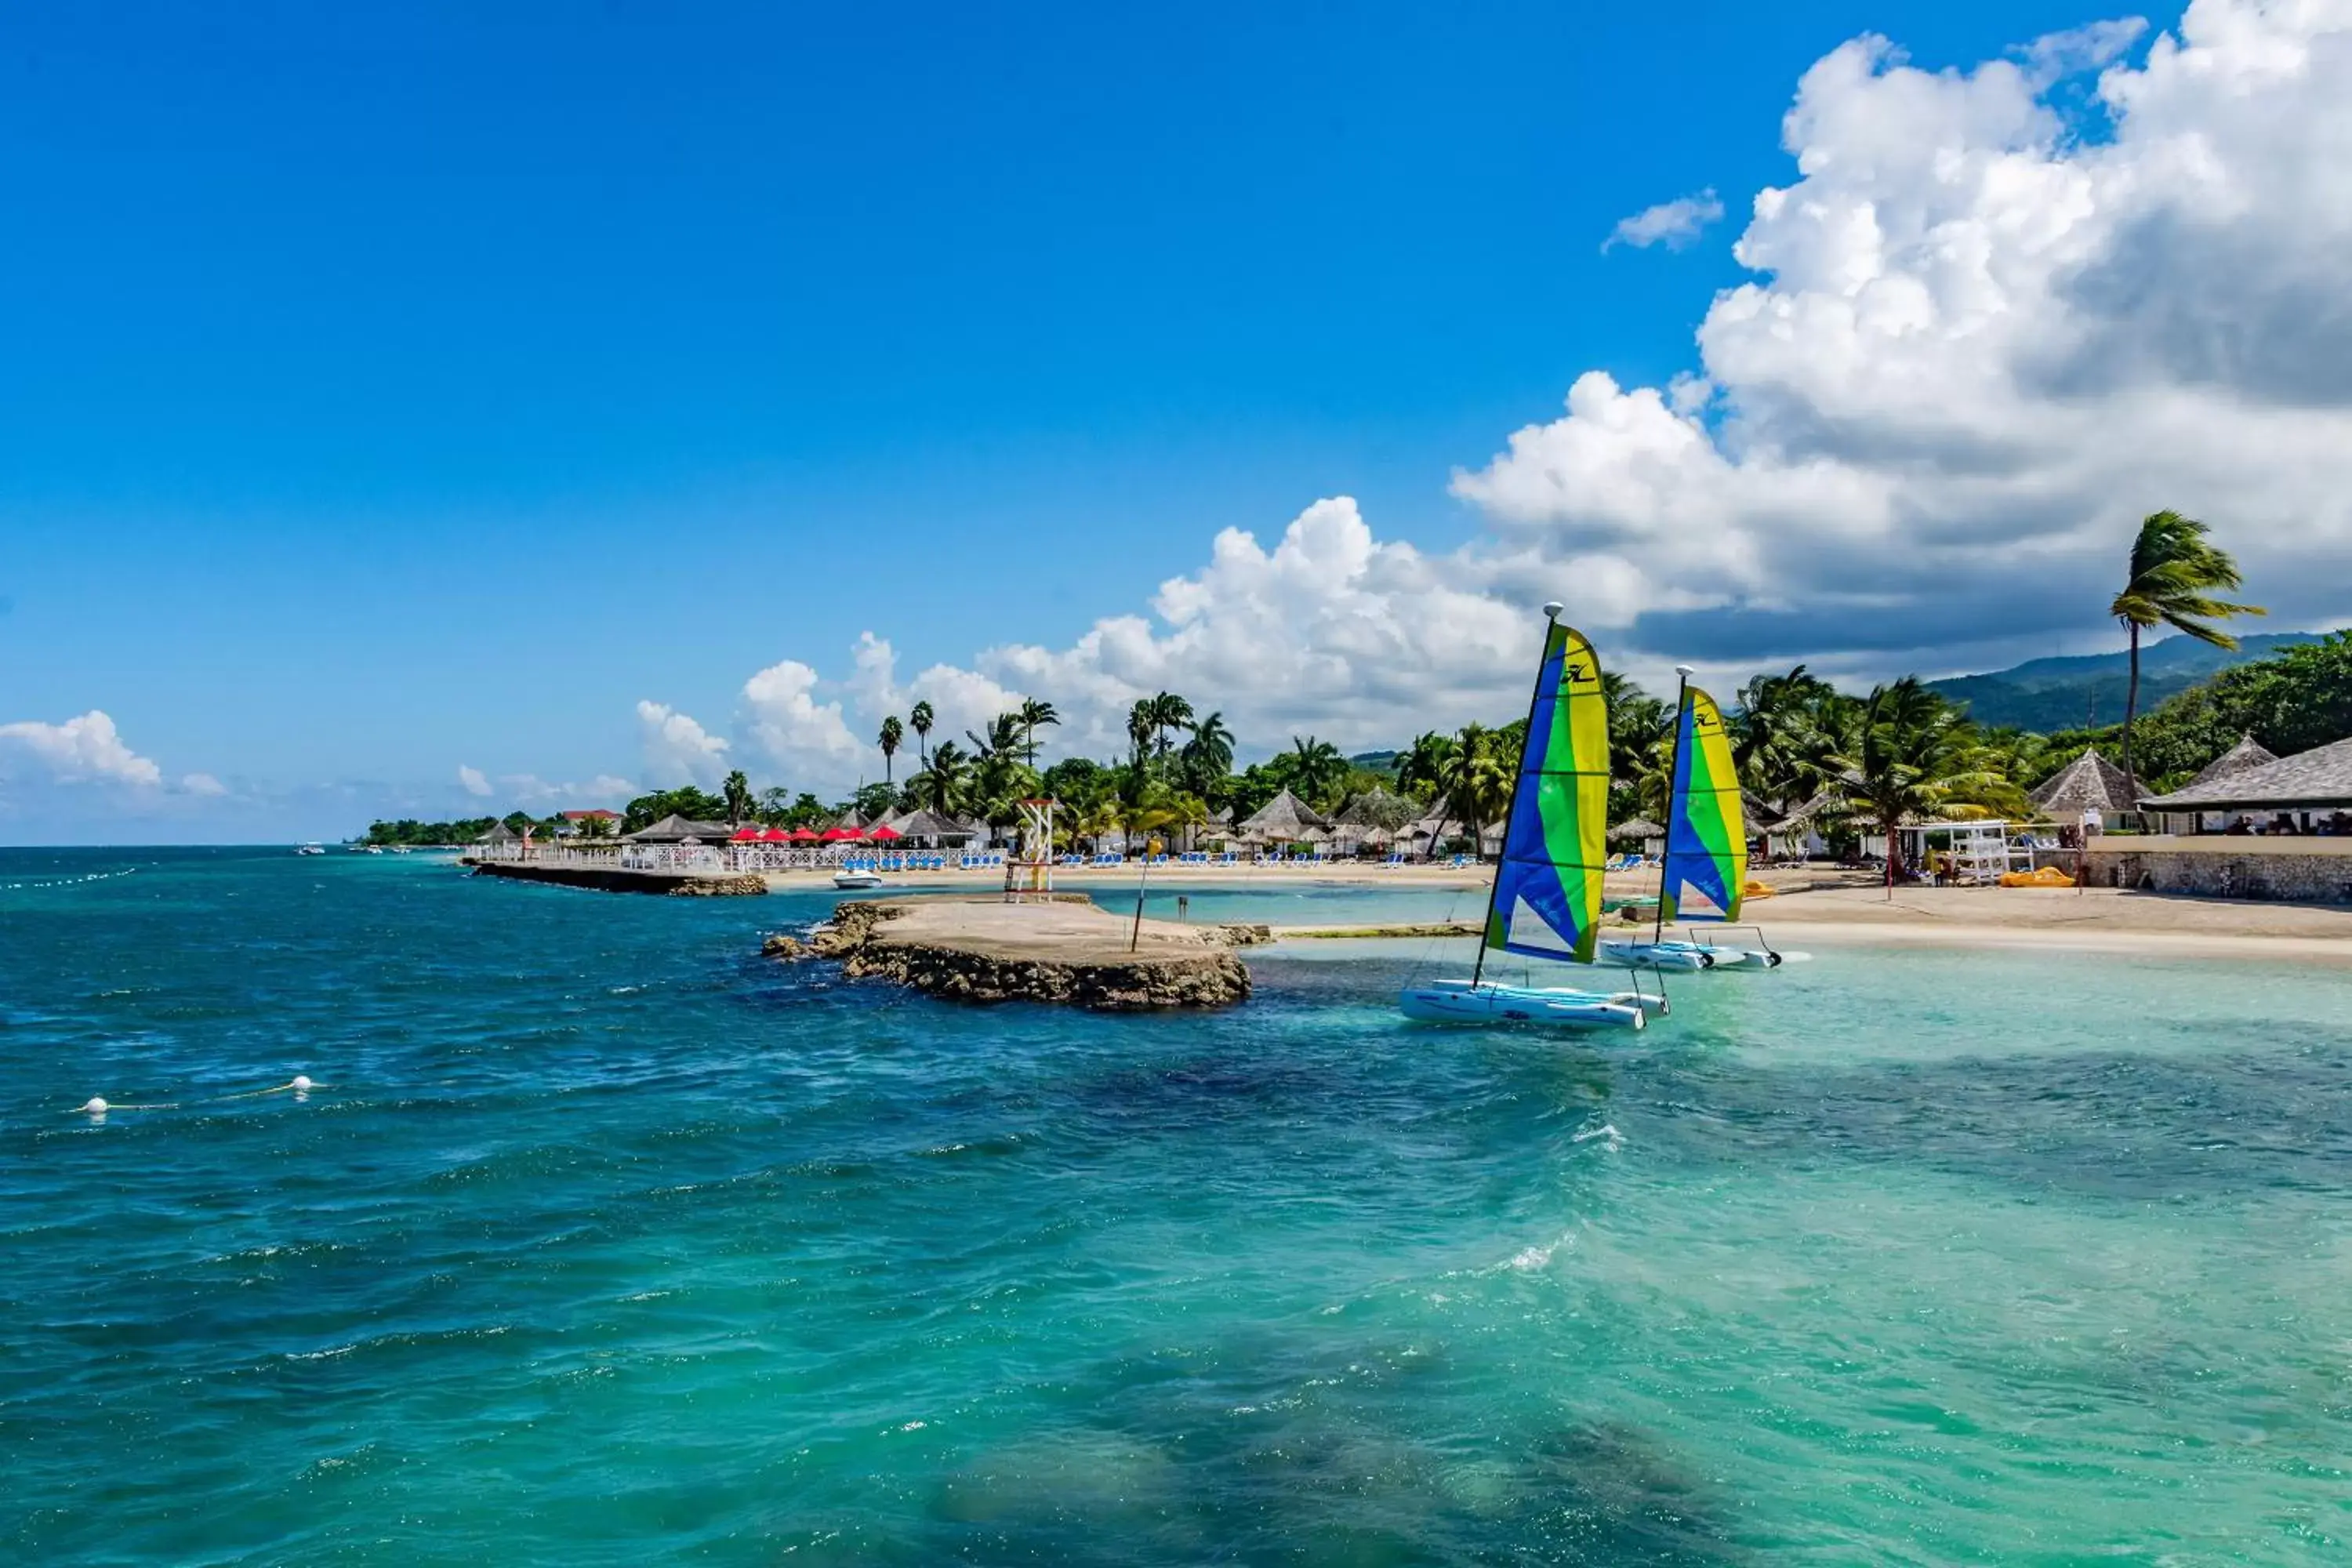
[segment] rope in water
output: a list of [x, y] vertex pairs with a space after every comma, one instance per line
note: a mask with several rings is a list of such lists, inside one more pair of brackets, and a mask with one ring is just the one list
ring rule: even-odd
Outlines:
[[69, 1110], [65, 1113], [103, 1116], [110, 1110], [164, 1110], [196, 1105], [214, 1104], [286, 1093], [303, 1095], [320, 1086], [306, 1075], [297, 1075], [286, 1083], [263, 1089], [173, 1102], [115, 1103], [95, 1096], [81, 1105]]

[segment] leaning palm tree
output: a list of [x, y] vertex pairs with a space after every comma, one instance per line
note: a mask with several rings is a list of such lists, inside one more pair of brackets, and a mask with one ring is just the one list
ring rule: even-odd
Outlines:
[[1148, 700], [1155, 754], [1164, 759], [1171, 747], [1167, 736], [1167, 731], [1188, 729], [1195, 717], [1189, 700], [1176, 694], [1161, 691]]
[[1034, 768], [1035, 762], [1036, 751], [1035, 730], [1042, 726], [1058, 726], [1060, 721], [1057, 710], [1052, 703], [1033, 698], [1023, 700], [1017, 711], [1025, 737], [1025, 760]]
[[919, 700], [911, 707], [908, 723], [917, 733], [919, 740], [919, 758], [925, 768], [929, 767], [928, 736], [934, 726], [935, 717], [931, 704], [927, 700]]
[[2168, 510], [2146, 517], [2131, 550], [2127, 586], [2111, 602], [2110, 610], [2129, 632], [2129, 674], [2122, 749], [2124, 773], [2132, 777], [2132, 731], [2139, 678], [2140, 633], [2162, 624], [2220, 648], [2236, 649], [2240, 639], [2209, 621], [2212, 618], [2266, 614], [2265, 608], [2210, 597], [2211, 590], [2234, 590], [2242, 586], [2242, 575], [2231, 555], [2208, 542], [2209, 525]]
[[924, 772], [910, 781], [909, 789], [920, 805], [942, 815], [953, 815], [961, 805], [971, 774], [970, 762], [953, 741], [944, 741], [939, 751], [929, 753]]
[[877, 742], [886, 762], [886, 784], [892, 782], [892, 763], [896, 752], [902, 743], [904, 730], [901, 721], [894, 715], [885, 717], [881, 724], [877, 739]]
[[1433, 731], [1419, 735], [1399, 762], [1396, 773], [1399, 790], [1429, 798], [1443, 791], [1444, 773], [1457, 750], [1454, 738]]
[[721, 787], [726, 810], [730, 825], [739, 826], [753, 813], [754, 796], [746, 774], [740, 770], [734, 770], [727, 775]]

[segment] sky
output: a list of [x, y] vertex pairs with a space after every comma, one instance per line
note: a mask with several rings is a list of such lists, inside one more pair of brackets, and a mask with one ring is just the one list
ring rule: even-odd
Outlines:
[[1108, 752], [1134, 696], [1167, 688], [1226, 714], [1248, 758], [1308, 733], [1365, 748], [1515, 710], [1546, 599], [1560, 599], [1614, 665], [1654, 684], [1685, 659], [1720, 684], [1803, 659], [1851, 683], [2116, 646], [2102, 612], [2137, 517], [2168, 505], [2210, 520], [2280, 630], [2352, 617], [2352, 0], [2199, 3], [2138, 16], [2066, 5], [1686, 6], [897, 7], [866, 15], [782, 6], [56, 5], [12, 16], [0, 56], [0, 842], [274, 841], [357, 833], [373, 818], [601, 805], [742, 766], [757, 783], [835, 793], [879, 773], [878, 720], [928, 698], [951, 734], [1025, 694], [1063, 710], [1056, 750]]

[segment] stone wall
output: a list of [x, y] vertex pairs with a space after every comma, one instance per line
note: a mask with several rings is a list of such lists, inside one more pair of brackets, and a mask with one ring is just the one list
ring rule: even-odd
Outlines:
[[2152, 837], [2096, 841], [2087, 853], [2087, 879], [2091, 885], [2211, 897], [2336, 903], [2352, 902], [2352, 841]]

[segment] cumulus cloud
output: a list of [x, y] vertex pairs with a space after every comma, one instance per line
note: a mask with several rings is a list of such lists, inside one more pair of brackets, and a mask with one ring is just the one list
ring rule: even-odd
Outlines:
[[[790, 659], [756, 677], [744, 704], [764, 749], [845, 779], [879, 715], [929, 699], [950, 735], [1034, 692], [1064, 711], [1056, 749], [1117, 747], [1127, 705], [1162, 688], [1214, 707], [1261, 749], [1309, 731], [1346, 745], [1397, 742], [1422, 727], [1508, 712], [1518, 700], [1534, 606], [1559, 597], [1617, 667], [1654, 679], [1680, 659], [1727, 675], [1802, 658], [1848, 675], [1983, 667], [2097, 625], [2131, 531], [2145, 512], [2171, 506], [2209, 521], [2282, 626], [2333, 621], [2352, 607], [2352, 3], [2195, 0], [2177, 31], [2154, 37], [2134, 18], [2047, 36], [1968, 70], [1922, 70], [1877, 37], [1845, 43], [1804, 73], [1781, 128], [1794, 178], [1758, 194], [1733, 255], [1751, 276], [1706, 306], [1692, 368], [1661, 386], [1625, 384], [1597, 369], [1573, 379], [1559, 416], [1522, 428], [1451, 485], [1486, 525], [1467, 546], [1439, 554], [1376, 532], [1348, 497], [1316, 501], [1271, 541], [1228, 527], [1196, 572], [1167, 581], [1146, 606], [1105, 616], [1067, 647], [1008, 644], [902, 679], [891, 643], [868, 632], [837, 685]], [[1721, 209], [1711, 190], [1626, 219], [1614, 243], [1671, 243]]]
[[[1516, 433], [1502, 454], [1454, 483], [1509, 539], [1551, 561], [1587, 552], [1639, 561], [1689, 603], [1646, 610], [1629, 630], [1634, 647], [1727, 659], [1845, 655], [1860, 661], [2083, 626], [2138, 515], [2168, 505], [2206, 518], [2288, 624], [2341, 615], [2352, 563], [2352, 5], [2199, 0], [2138, 67], [2111, 63], [2140, 33], [2130, 21], [2074, 30], [1969, 71], [1922, 71], [1879, 37], [1849, 42], [1806, 72], [1782, 131], [1800, 178], [1761, 193], [1735, 255], [1757, 278], [1718, 297], [1698, 331], [1704, 399], [1582, 376], [1562, 418]], [[2105, 134], [2071, 123], [2050, 90], [2065, 72], [2103, 65], [2095, 91]]]
[[524, 807], [619, 806], [640, 792], [634, 783], [617, 775], [599, 774], [582, 782], [552, 782], [528, 773], [499, 775], [497, 792]]
[[146, 788], [162, 787], [163, 776], [156, 762], [134, 752], [121, 739], [110, 714], [96, 709], [59, 723], [29, 721], [0, 724], [0, 763], [12, 755], [33, 764], [46, 780], [60, 784], [110, 784]]
[[229, 792], [224, 784], [212, 774], [201, 772], [194, 772], [184, 774], [180, 782], [180, 788], [188, 795], [207, 797], [225, 797]]
[[1671, 249], [1682, 249], [1692, 242], [1706, 228], [1725, 216], [1725, 206], [1711, 188], [1651, 206], [1619, 221], [1601, 247], [1604, 253], [1620, 245], [1643, 248], [1661, 244]]
[[492, 794], [492, 787], [487, 776], [479, 770], [469, 765], [460, 764], [457, 770], [457, 776], [460, 784], [467, 795], [478, 797], [487, 797]]
[[729, 740], [709, 732], [696, 720], [664, 704], [641, 700], [636, 705], [642, 752], [649, 782], [656, 788], [691, 784], [706, 788], [716, 787], [729, 769]]

